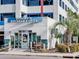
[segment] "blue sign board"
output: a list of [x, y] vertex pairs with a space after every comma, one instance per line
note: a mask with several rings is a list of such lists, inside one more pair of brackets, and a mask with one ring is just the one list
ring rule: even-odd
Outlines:
[[37, 23], [42, 21], [42, 17], [28, 17], [26, 18], [19, 18], [15, 21], [18, 22], [22, 22], [33, 23]]

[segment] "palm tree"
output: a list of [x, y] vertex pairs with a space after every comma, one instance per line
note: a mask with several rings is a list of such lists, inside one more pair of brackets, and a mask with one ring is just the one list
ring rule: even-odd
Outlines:
[[64, 42], [63, 43], [72, 45], [71, 44], [71, 39], [72, 35], [77, 35], [77, 34], [79, 27], [79, 23], [78, 25], [79, 22], [78, 18], [79, 20], [79, 16], [75, 13], [70, 10], [68, 10], [68, 12], [67, 17], [68, 15], [67, 20], [64, 20], [64, 22], [60, 22], [56, 23], [55, 27], [54, 25], [54, 31], [55, 29], [55, 28], [57, 25], [61, 25], [66, 27], [67, 29], [64, 35]]
[[68, 10], [68, 17], [64, 24], [68, 25], [67, 26], [67, 31], [66, 29], [65, 35], [66, 39], [64, 39], [68, 42], [66, 43], [70, 43], [71, 46], [71, 39], [72, 35], [77, 35], [77, 34], [79, 27], [79, 23], [78, 25], [79, 21], [78, 18], [79, 20], [79, 15], [78, 17], [77, 13], [75, 13], [70, 10]]

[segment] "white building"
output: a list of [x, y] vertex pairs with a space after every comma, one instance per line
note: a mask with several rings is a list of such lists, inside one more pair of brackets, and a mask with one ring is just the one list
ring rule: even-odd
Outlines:
[[[15, 18], [18, 19], [16, 18], [21, 18], [25, 16], [23, 15], [27, 15], [27, 17], [42, 17], [40, 16], [44, 17], [42, 16], [47, 16], [51, 18], [53, 19], [51, 20], [61, 21], [65, 20], [67, 17], [67, 10], [69, 9], [73, 11], [74, 12], [78, 12], [78, 4], [77, 6], [78, 2], [77, 1], [79, 0], [0, 0], [0, 21], [1, 19], [0, 23], [1, 22], [6, 19], [3, 18], [13, 18], [11, 19]], [[0, 37], [4, 37], [5, 36], [0, 36]], [[1, 31], [2, 33], [2, 28]], [[49, 18], [48, 20], [50, 20]], [[53, 22], [52, 23], [53, 25]]]
[[[52, 18], [46, 17], [40, 17], [42, 18], [39, 17], [35, 18], [31, 18], [31, 20], [32, 20], [34, 21], [25, 21], [26, 20], [20, 21], [20, 20], [8, 23], [8, 21], [5, 21], [4, 30], [4, 35], [5, 41], [13, 42], [15, 42], [10, 45], [14, 47], [11, 48], [29, 48], [29, 47], [32, 41], [32, 44], [34, 42], [38, 44], [38, 43], [43, 44], [45, 44], [45, 46], [47, 49], [54, 48], [55, 48], [54, 42], [55, 44], [56, 42], [56, 40], [53, 41], [53, 37], [52, 36], [51, 31], [54, 25], [57, 21], [55, 20], [50, 19]], [[8, 45], [10, 43], [4, 42]], [[40, 21], [35, 21], [35, 23], [34, 20], [39, 20]], [[9, 20], [7, 18], [4, 20]], [[30, 34], [29, 30], [30, 32], [31, 30], [31, 36]], [[25, 37], [25, 41], [24, 39]], [[39, 37], [41, 38], [38, 38]]]
[[67, 9], [70, 9], [74, 12], [78, 12], [78, 2], [77, 1], [79, 0], [33, 0], [35, 1], [31, 0], [0, 0], [1, 4], [0, 2], [0, 17], [2, 21], [3, 19], [1, 18], [7, 17], [11, 17], [20, 18], [24, 16], [26, 14], [31, 17], [36, 17], [41, 16], [42, 12], [43, 14], [43, 16], [47, 16], [57, 20], [60, 20], [60, 22], [62, 18], [62, 20], [67, 18]]

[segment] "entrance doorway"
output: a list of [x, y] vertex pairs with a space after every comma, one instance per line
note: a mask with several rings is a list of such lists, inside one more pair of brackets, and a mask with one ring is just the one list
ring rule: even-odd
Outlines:
[[27, 32], [23, 31], [19, 32], [18, 32], [13, 35], [11, 35], [11, 44], [12, 48], [28, 48], [29, 42], [28, 44], [29, 39], [28, 41], [28, 36], [29, 36]]
[[27, 48], [28, 50], [29, 46], [29, 33], [27, 32], [22, 32], [21, 41], [21, 48]]

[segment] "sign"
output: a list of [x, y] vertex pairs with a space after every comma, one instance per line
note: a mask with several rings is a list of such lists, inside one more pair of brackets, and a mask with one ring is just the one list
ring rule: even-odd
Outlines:
[[13, 22], [22, 22], [25, 23], [23, 22], [30, 23], [37, 23], [42, 22], [42, 17], [29, 17], [25, 18], [21, 18], [15, 19], [17, 20]]
[[73, 42], [74, 40], [77, 44], [78, 40], [78, 36], [73, 36]]
[[27, 17], [27, 15], [24, 15], [23, 18], [16, 18], [18, 19], [12, 18], [8, 18], [8, 22], [12, 22], [10, 23], [15, 22], [21, 22], [25, 23], [23, 22], [30, 23], [35, 23], [42, 22], [42, 17]]

